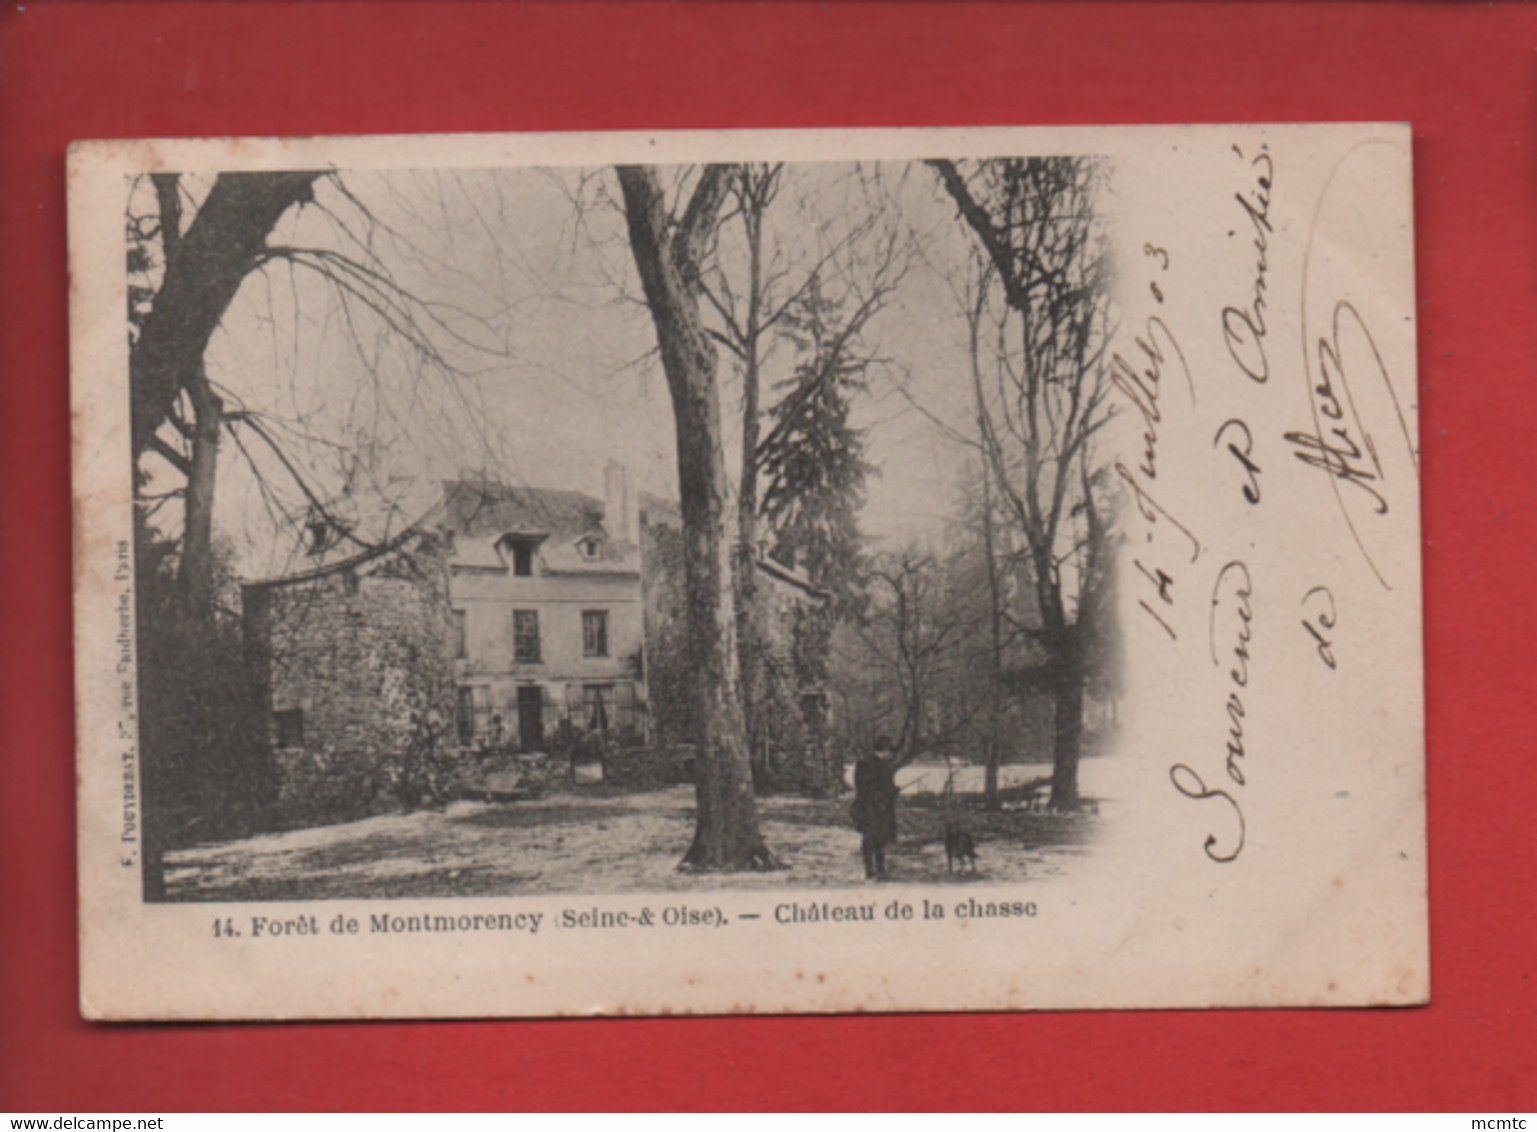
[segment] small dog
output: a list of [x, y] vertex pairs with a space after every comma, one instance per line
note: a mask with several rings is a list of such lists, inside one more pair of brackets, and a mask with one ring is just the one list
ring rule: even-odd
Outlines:
[[952, 872], [958, 861], [964, 866], [968, 863], [972, 872], [976, 871], [977, 855], [974, 839], [970, 832], [957, 823], [948, 820], [944, 826], [944, 840], [947, 863], [947, 872]]

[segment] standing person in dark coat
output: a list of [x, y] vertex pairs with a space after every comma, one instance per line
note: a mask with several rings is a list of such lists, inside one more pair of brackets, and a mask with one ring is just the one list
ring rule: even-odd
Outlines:
[[886, 877], [885, 848], [896, 840], [896, 799], [898, 794], [891, 741], [883, 736], [877, 739], [873, 753], [860, 758], [855, 765], [854, 776], [855, 798], [851, 809], [855, 827], [862, 834], [861, 849], [867, 878], [882, 878]]

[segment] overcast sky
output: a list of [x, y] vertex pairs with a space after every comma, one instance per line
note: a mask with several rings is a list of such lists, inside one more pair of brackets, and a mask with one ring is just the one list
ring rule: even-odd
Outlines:
[[[350, 472], [356, 485], [350, 518], [377, 534], [391, 500], [395, 529], [430, 505], [437, 480], [478, 472], [507, 482], [601, 493], [606, 461], [622, 460], [642, 489], [677, 497], [670, 401], [625, 235], [613, 171], [505, 170], [349, 172], [319, 185], [315, 203], [286, 215], [268, 244], [330, 250], [386, 270], [394, 282], [425, 305], [400, 307], [396, 320], [409, 313], [456, 373], [421, 363], [397, 330], [309, 266], [273, 262], [247, 280], [209, 349], [209, 371], [231, 403], [259, 411], [319, 490], [335, 492]], [[969, 240], [929, 171], [921, 166], [797, 165], [789, 168], [768, 219], [768, 248], [786, 272], [782, 295], [833, 247], [846, 277], [866, 284], [878, 241], [895, 231], [911, 259], [900, 283], [865, 335], [865, 347], [885, 360], [870, 369], [871, 392], [856, 403], [855, 422], [868, 430], [868, 458], [883, 474], [871, 481], [861, 527], [883, 542], [933, 538], [953, 512], [964, 451], [910, 403], [964, 427], [969, 405], [965, 322], [952, 286], [964, 287]], [[269, 517], [276, 504], [302, 514], [303, 497], [259, 442], [247, 435], [246, 451], [263, 469], [271, 494], [264, 499], [237, 444], [224, 443], [217, 514], [245, 575], [277, 573], [292, 564], [293, 539], [276, 539]], [[722, 407], [732, 476], [739, 469], [740, 381], [722, 350]], [[715, 262], [740, 290], [746, 277], [739, 221], [725, 221]], [[769, 357], [764, 403], [780, 396], [767, 386], [789, 375], [795, 352], [784, 342]], [[848, 242], [849, 229], [873, 214], [876, 222], [864, 239]], [[663, 172], [678, 192], [689, 190], [686, 170]], [[842, 289], [835, 270], [826, 289]]]

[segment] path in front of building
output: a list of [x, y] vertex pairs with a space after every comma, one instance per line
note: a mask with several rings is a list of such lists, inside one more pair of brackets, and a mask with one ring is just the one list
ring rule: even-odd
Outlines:
[[[849, 797], [821, 800], [774, 796], [759, 800], [762, 834], [786, 868], [764, 873], [699, 875], [675, 868], [692, 840], [694, 788], [682, 786], [628, 794], [593, 787], [511, 802], [456, 802], [442, 810], [382, 815], [344, 824], [284, 832], [174, 851], [166, 856], [167, 891], [170, 899], [222, 901], [472, 896], [848, 886], [864, 883], [858, 836], [849, 820]], [[1100, 820], [1093, 815], [1009, 811], [996, 814], [968, 811], [964, 819], [977, 838], [979, 861], [976, 872], [948, 874], [942, 836], [944, 804], [919, 783], [899, 808], [899, 843], [888, 859], [896, 882], [1011, 883], [1058, 875], [1085, 851]], [[1010, 778], [1029, 777], [1043, 768], [1008, 768]]]

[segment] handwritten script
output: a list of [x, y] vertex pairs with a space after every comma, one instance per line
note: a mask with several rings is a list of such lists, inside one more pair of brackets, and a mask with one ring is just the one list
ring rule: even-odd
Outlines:
[[1357, 407], [1346, 362], [1359, 360], [1391, 401], [1416, 468], [1417, 459], [1385, 365], [1374, 338], [1354, 305], [1343, 298], [1334, 304], [1329, 333], [1310, 343], [1309, 360], [1316, 362], [1316, 378], [1310, 377], [1310, 405], [1315, 426], [1311, 432], [1291, 431], [1284, 435], [1299, 462], [1327, 476], [1341, 515], [1358, 550], [1384, 588], [1392, 588], [1368, 544], [1363, 527], [1377, 517], [1389, 516], [1391, 509], [1386, 491], [1388, 475], [1376, 441]]
[[1190, 285], [1193, 254], [1171, 238], [1142, 244], [1143, 287], [1107, 369], [1114, 395], [1136, 428], [1133, 450], [1113, 467], [1128, 505], [1131, 600], [1156, 627], [1149, 636], [1172, 671], [1186, 674], [1191, 725], [1166, 763], [1169, 780], [1208, 860], [1225, 866], [1241, 858], [1274, 764], [1262, 754], [1287, 741], [1269, 725], [1289, 678], [1331, 681], [1353, 654], [1349, 633], [1361, 631], [1352, 586], [1391, 586], [1405, 513], [1411, 522], [1418, 463], [1410, 422], [1396, 396], [1388, 338], [1377, 293], [1363, 291], [1363, 261], [1349, 249], [1382, 246], [1369, 233], [1382, 214], [1373, 195], [1383, 151], [1371, 139], [1347, 149], [1321, 178], [1275, 141], [1241, 133], [1220, 155], [1228, 180], [1212, 192], [1200, 246], [1218, 252], [1210, 286]]
[[[1253, 636], [1254, 588], [1249, 566], [1235, 559], [1225, 564], [1218, 573], [1211, 597], [1208, 638], [1211, 661], [1216, 666], [1228, 665], [1228, 687], [1222, 707], [1226, 729], [1223, 767], [1230, 786], [1236, 789], [1247, 785], [1243, 764], [1245, 756], [1245, 695], [1250, 683], [1250, 644]], [[1204, 850], [1210, 859], [1221, 864], [1236, 861], [1246, 842], [1246, 824], [1240, 802], [1228, 786], [1209, 787], [1199, 772], [1183, 762], [1170, 767], [1171, 782], [1182, 795], [1197, 801], [1220, 800], [1226, 803], [1237, 826], [1227, 839], [1210, 832], [1205, 839]]]
[[[1268, 381], [1270, 369], [1266, 348], [1268, 331], [1266, 319], [1270, 239], [1273, 233], [1270, 217], [1271, 198], [1274, 175], [1274, 162], [1267, 145], [1261, 145], [1259, 153], [1248, 163], [1255, 172], [1253, 186], [1233, 195], [1253, 232], [1254, 266], [1252, 289], [1241, 305], [1224, 307], [1221, 319], [1224, 339], [1229, 355], [1246, 377], [1259, 384]], [[1235, 144], [1232, 151], [1244, 160], [1243, 150]]]

